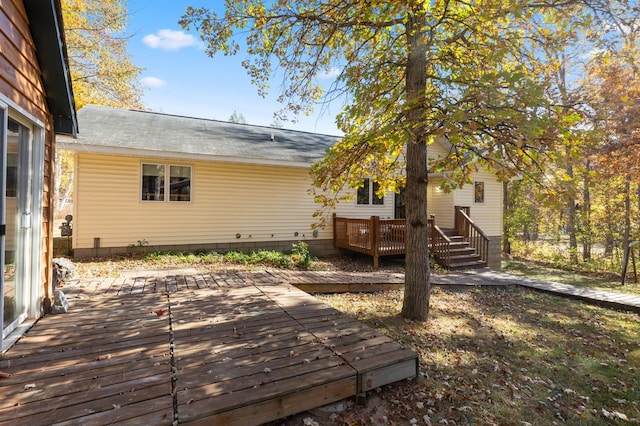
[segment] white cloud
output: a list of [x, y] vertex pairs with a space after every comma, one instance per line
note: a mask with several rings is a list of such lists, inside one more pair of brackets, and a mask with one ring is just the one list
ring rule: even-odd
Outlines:
[[339, 68], [333, 67], [328, 70], [325, 71], [317, 77], [320, 79], [332, 79], [337, 77], [340, 75], [341, 71]]
[[178, 50], [185, 47], [194, 46], [198, 45], [198, 41], [193, 36], [182, 31], [176, 31], [168, 29], [161, 29], [155, 34], [148, 34], [142, 38], [142, 42], [146, 45], [152, 48], [159, 48], [163, 50]]
[[140, 80], [141, 87], [142, 86], [146, 88], [156, 88], [164, 86], [167, 82], [157, 77], [145, 77]]

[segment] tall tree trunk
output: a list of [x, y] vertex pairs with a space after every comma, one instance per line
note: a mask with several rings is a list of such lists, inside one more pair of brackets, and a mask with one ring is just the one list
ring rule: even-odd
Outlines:
[[505, 218], [507, 217], [509, 210], [508, 184], [509, 183], [506, 179], [503, 183], [503, 252], [507, 254], [511, 254], [510, 236], [510, 232], [508, 224]]
[[634, 215], [637, 221], [636, 224], [636, 231], [634, 239], [640, 239], [640, 187], [640, 182], [638, 182], [637, 187], [637, 200], [638, 206], [637, 204], [638, 209], [635, 215]]
[[629, 256], [629, 248], [631, 229], [631, 199], [630, 194], [631, 176], [627, 173], [625, 180], [624, 192], [625, 202], [625, 216], [624, 223], [623, 246], [624, 272], [626, 272], [626, 268], [628, 264]]
[[585, 172], [583, 182], [583, 208], [582, 213], [584, 226], [583, 239], [583, 259], [586, 260], [591, 259], [592, 245], [591, 213], [590, 187], [589, 189], [590, 181], [589, 175], [590, 171], [590, 160], [587, 158], [585, 166]]
[[418, 5], [410, 9], [407, 25], [407, 41], [409, 46], [408, 61], [406, 69], [407, 122], [417, 124], [409, 130], [411, 137], [407, 145], [406, 168], [406, 221], [407, 225], [406, 240], [406, 252], [405, 285], [402, 315], [405, 318], [424, 321], [428, 318], [430, 285], [429, 278], [430, 271], [428, 245], [427, 185], [428, 181], [427, 170], [427, 146], [428, 134], [423, 124], [425, 115], [424, 102], [427, 74], [425, 16]]
[[[610, 259], [613, 255], [613, 251], [615, 242], [613, 221], [611, 215], [605, 215], [605, 241], [604, 256]], [[611, 204], [610, 192], [605, 190], [603, 194], [604, 198], [605, 211], [611, 212], [613, 208]]]
[[[577, 251], [576, 224], [576, 205], [573, 188], [573, 181], [574, 175], [571, 150], [572, 141], [568, 141], [565, 148], [566, 162], [566, 173], [569, 178], [566, 184], [566, 191], [568, 216], [567, 229], [569, 236], [569, 246], [570, 258], [573, 262], [577, 262]], [[567, 86], [566, 70], [564, 64], [558, 69], [557, 80], [558, 88], [563, 105], [563, 114], [568, 115], [570, 111], [570, 104]], [[561, 51], [559, 59], [565, 64], [565, 54]]]
[[[567, 168], [566, 172], [570, 179], [567, 185], [567, 193], [568, 201], [567, 206], [568, 214], [567, 231], [569, 235], [569, 248], [570, 258], [572, 262], [577, 262], [577, 249], [576, 226], [576, 203], [571, 186], [573, 183], [574, 172], [570, 157], [567, 160]], [[567, 155], [569, 155], [570, 148], [567, 146]]]

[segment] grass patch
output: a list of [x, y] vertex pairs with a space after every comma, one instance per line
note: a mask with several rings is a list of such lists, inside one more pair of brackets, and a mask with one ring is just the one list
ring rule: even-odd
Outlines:
[[574, 252], [573, 257], [566, 241], [557, 241], [555, 242], [540, 240], [533, 242], [514, 240], [511, 246], [512, 254], [522, 258], [537, 261], [554, 268], [585, 273], [607, 273], [615, 275], [620, 275], [622, 270], [622, 254], [620, 250], [616, 249], [615, 253], [610, 256], [604, 256], [603, 253], [597, 251], [592, 254], [591, 258], [587, 259], [583, 259], [581, 253]]
[[[387, 413], [392, 424], [409, 424], [410, 419], [419, 419], [422, 425], [426, 415], [432, 424], [525, 424], [544, 425], [561, 423], [587, 425], [623, 423], [623, 417], [635, 422], [640, 421], [640, 323], [637, 314], [623, 313], [518, 288], [490, 291], [450, 292], [437, 288], [432, 290], [430, 320], [425, 324], [399, 318], [403, 295], [401, 290], [372, 294], [346, 294], [322, 295], [318, 297], [338, 309], [364, 322], [395, 339], [418, 353], [420, 357], [420, 378], [414, 382], [404, 382], [386, 387], [378, 392], [387, 406]], [[356, 408], [342, 415], [340, 424], [360, 424], [363, 413]]]
[[561, 269], [539, 262], [511, 259], [502, 262], [502, 271], [516, 275], [525, 276], [530, 278], [550, 281], [601, 290], [640, 295], [640, 284], [632, 282], [634, 280], [628, 280], [623, 287], [620, 278], [609, 273], [594, 273], [578, 272], [565, 269]]

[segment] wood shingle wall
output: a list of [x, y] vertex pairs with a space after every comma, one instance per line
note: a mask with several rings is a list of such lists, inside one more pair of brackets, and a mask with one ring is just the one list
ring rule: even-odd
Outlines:
[[44, 183], [42, 195], [43, 204], [42, 241], [42, 257], [41, 262], [43, 295], [48, 296], [51, 272], [53, 218], [53, 177], [54, 143], [53, 122], [47, 103], [47, 99], [42, 77], [42, 72], [36, 56], [36, 48], [31, 35], [29, 20], [22, 0], [0, 0], [0, 100], [7, 102], [14, 113], [35, 121], [44, 126]]

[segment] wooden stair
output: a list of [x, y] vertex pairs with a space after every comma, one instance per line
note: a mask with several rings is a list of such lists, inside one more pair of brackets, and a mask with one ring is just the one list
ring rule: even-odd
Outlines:
[[488, 262], [483, 261], [481, 256], [475, 248], [471, 247], [469, 242], [462, 236], [457, 233], [456, 229], [441, 229], [451, 240], [449, 247], [449, 257], [448, 262], [444, 259], [440, 259], [436, 256], [433, 257], [439, 265], [447, 269], [451, 270], [472, 269], [486, 267]]

